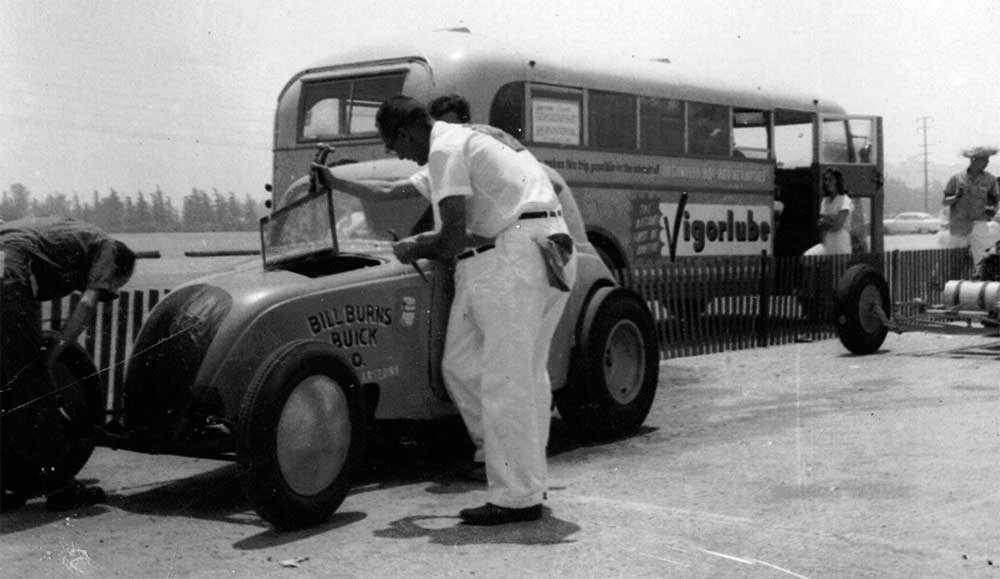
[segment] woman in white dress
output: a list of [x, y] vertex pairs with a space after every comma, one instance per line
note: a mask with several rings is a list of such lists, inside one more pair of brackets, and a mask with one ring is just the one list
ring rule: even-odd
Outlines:
[[853, 203], [844, 186], [844, 178], [840, 170], [833, 168], [829, 168], [824, 171], [822, 178], [823, 197], [820, 206], [818, 226], [822, 234], [822, 242], [805, 251], [805, 255], [819, 255], [850, 254], [852, 249], [849, 224], [851, 215], [854, 209]]

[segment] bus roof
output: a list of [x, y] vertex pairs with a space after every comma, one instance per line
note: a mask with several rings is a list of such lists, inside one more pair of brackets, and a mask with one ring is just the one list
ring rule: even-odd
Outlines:
[[616, 57], [602, 54], [545, 54], [466, 31], [443, 30], [401, 36], [397, 35], [346, 48], [316, 62], [296, 75], [288, 85], [309, 73], [340, 68], [347, 64], [375, 64], [408, 61], [425, 61], [433, 73], [436, 86], [447, 87], [461, 85], [455, 79], [471, 75], [497, 85], [519, 80], [548, 84], [694, 101], [750, 108], [770, 109], [779, 108], [843, 115], [844, 110], [836, 103], [794, 91], [767, 89], [748, 83], [747, 79], [720, 78], [686, 70], [681, 65], [655, 60]]

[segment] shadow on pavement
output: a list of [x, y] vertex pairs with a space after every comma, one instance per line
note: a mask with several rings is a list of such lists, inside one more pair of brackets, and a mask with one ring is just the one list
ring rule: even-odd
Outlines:
[[562, 543], [572, 543], [568, 538], [581, 529], [578, 525], [554, 517], [548, 508], [544, 508], [543, 518], [539, 521], [501, 525], [492, 527], [471, 526], [460, 523], [458, 517], [422, 516], [407, 517], [391, 522], [388, 528], [375, 531], [374, 535], [381, 538], [402, 539], [427, 538], [431, 543], [449, 546], [488, 544], [550, 545]]
[[[234, 463], [224, 463], [193, 475], [162, 482], [116, 489], [108, 494], [106, 503], [60, 513], [47, 513], [43, 497], [35, 498], [18, 510], [0, 515], [0, 535], [17, 532], [67, 519], [98, 516], [109, 512], [109, 506], [128, 512], [163, 517], [183, 517], [225, 522], [262, 529], [260, 533], [241, 540], [233, 546], [239, 549], [251, 550], [289, 543], [363, 520], [368, 515], [357, 512], [338, 512], [326, 523], [313, 528], [289, 532], [275, 530], [256, 513], [241, 488], [239, 467]], [[457, 416], [447, 419], [380, 423], [372, 434], [365, 465], [355, 478], [351, 495], [415, 484], [427, 485], [426, 492], [434, 494], [461, 494], [485, 489], [485, 483], [471, 480], [465, 476], [474, 450], [463, 424]], [[508, 525], [485, 534], [481, 528], [458, 525], [443, 529], [429, 529], [416, 523], [425, 519], [442, 519], [438, 517], [412, 517], [399, 520], [382, 533], [400, 538], [428, 534], [443, 544], [494, 542], [545, 544], [561, 542], [579, 527], [554, 518], [548, 510], [542, 522], [529, 525]], [[580, 448], [597, 447], [617, 442], [585, 443], [575, 438], [562, 421], [555, 416], [552, 423], [549, 448], [549, 458]], [[643, 427], [636, 436], [653, 432], [655, 428]], [[86, 484], [102, 484], [102, 480], [82, 479]]]
[[173, 517], [192, 517], [201, 519], [223, 521], [244, 525], [267, 527], [266, 523], [255, 515], [240, 486], [240, 474], [236, 464], [227, 464], [192, 476], [166, 482], [144, 491], [127, 495], [111, 495], [107, 503], [128, 512]]
[[240, 550], [252, 550], [263, 549], [293, 543], [297, 541], [319, 535], [332, 530], [359, 522], [367, 517], [366, 513], [356, 512], [337, 512], [326, 523], [309, 528], [292, 531], [281, 531], [273, 528], [253, 536], [241, 540], [234, 543], [233, 547]]
[[[86, 507], [59, 512], [50, 512], [46, 510], [45, 499], [42, 495], [31, 499], [22, 507], [12, 511], [0, 514], [0, 536], [11, 533], [15, 533], [42, 526], [53, 524], [62, 519], [67, 526], [72, 526], [74, 520], [99, 516], [109, 511], [108, 507], [103, 504], [90, 505]], [[76, 480], [88, 485], [98, 484], [97, 480], [82, 478]]]
[[[370, 444], [368, 462], [364, 471], [356, 480], [352, 494], [422, 483], [432, 483], [426, 491], [433, 494], [459, 494], [484, 489], [486, 483], [469, 479], [467, 475], [473, 454], [473, 446], [459, 418], [430, 421], [399, 422], [382, 425]], [[582, 448], [596, 448], [656, 432], [656, 427], [643, 426], [637, 432], [611, 440], [596, 442], [582, 441], [575, 437], [563, 421], [554, 415], [552, 422], [547, 455], [550, 460], [558, 455]]]

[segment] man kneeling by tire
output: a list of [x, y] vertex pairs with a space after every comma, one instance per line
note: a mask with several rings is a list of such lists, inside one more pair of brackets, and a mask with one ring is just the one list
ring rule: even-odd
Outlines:
[[[67, 358], [85, 357], [74, 344], [93, 319], [96, 302], [114, 299], [118, 290], [132, 277], [136, 256], [125, 244], [112, 238], [95, 226], [72, 219], [42, 218], [13, 221], [0, 225], [0, 275], [2, 282], [0, 289], [0, 366], [2, 373], [0, 396], [0, 480], [3, 491], [3, 511], [20, 507], [29, 497], [45, 494], [47, 510], [62, 511], [104, 501], [104, 492], [98, 487], [89, 487], [73, 479], [94, 449], [87, 436], [102, 408], [92, 388], [82, 391], [88, 376], [75, 376], [67, 366]], [[41, 303], [78, 292], [82, 296], [58, 336], [48, 340], [41, 328]]]

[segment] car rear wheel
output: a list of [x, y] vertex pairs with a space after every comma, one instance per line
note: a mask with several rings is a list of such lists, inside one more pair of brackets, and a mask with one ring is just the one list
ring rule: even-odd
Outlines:
[[649, 311], [639, 298], [630, 292], [615, 289], [599, 306], [582, 347], [573, 364], [574, 371], [569, 385], [555, 392], [556, 405], [562, 418], [578, 437], [585, 439], [604, 439], [634, 431], [643, 423], [651, 407], [657, 386], [659, 365], [659, 351], [653, 322]]
[[237, 449], [245, 492], [257, 511], [265, 520], [282, 529], [292, 529], [318, 524], [328, 519], [342, 503], [350, 489], [350, 477], [363, 456], [365, 437], [363, 399], [355, 376], [336, 356], [333, 347], [321, 342], [296, 341], [276, 352], [258, 372], [242, 400], [237, 433]]
[[873, 353], [879, 349], [887, 336], [888, 328], [885, 322], [891, 314], [891, 304], [888, 285], [883, 276], [871, 266], [863, 264], [850, 267], [841, 278], [835, 297], [836, 317], [836, 327], [839, 339], [846, 348], [853, 353], [861, 355]]

